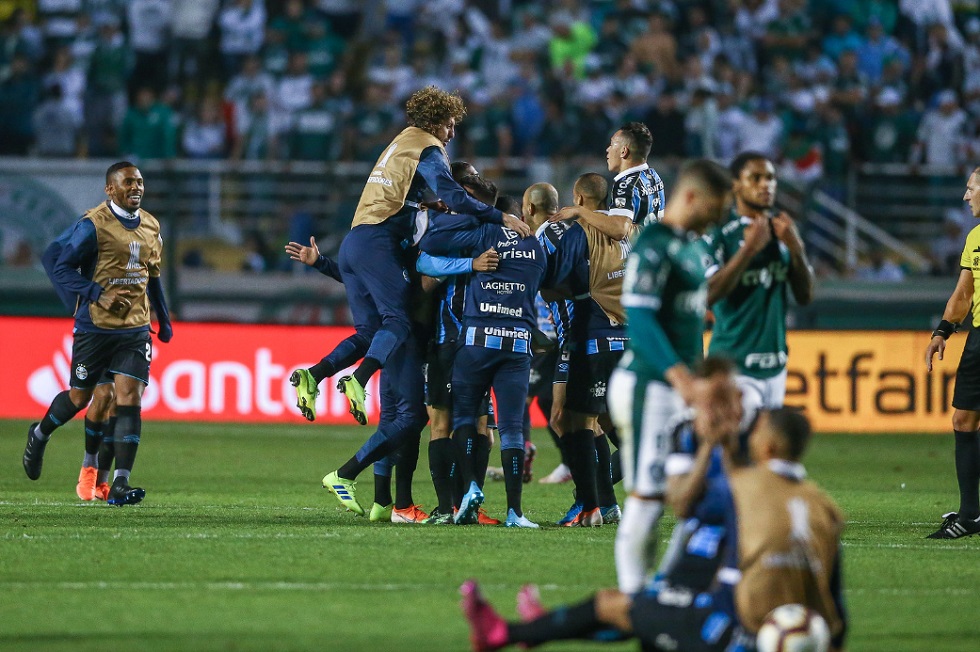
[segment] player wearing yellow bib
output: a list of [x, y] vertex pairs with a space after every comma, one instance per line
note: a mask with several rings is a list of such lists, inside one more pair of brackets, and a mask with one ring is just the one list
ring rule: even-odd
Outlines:
[[[956, 287], [946, 306], [942, 320], [934, 332], [926, 351], [927, 367], [931, 372], [933, 357], [936, 353], [943, 359], [946, 341], [960, 323], [972, 312], [974, 328], [970, 330], [957, 371], [952, 404], [954, 411], [952, 418], [955, 442], [955, 466], [960, 495], [960, 506], [957, 512], [945, 513], [940, 528], [926, 538], [953, 539], [980, 533], [980, 436], [977, 431], [980, 426], [980, 333], [976, 330], [980, 323], [980, 225], [968, 234], [961, 258], [961, 270]], [[980, 219], [980, 166], [969, 177], [963, 200], [967, 202], [974, 217]]]

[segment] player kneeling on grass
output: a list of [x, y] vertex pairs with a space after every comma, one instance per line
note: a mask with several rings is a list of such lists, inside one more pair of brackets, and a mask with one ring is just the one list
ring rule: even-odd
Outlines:
[[[800, 460], [810, 435], [810, 425], [803, 415], [784, 408], [763, 414], [748, 441], [754, 467], [728, 470], [726, 475], [700, 485], [704, 496], [694, 516], [720, 509], [729, 532], [709, 589], [697, 592], [660, 583], [631, 596], [612, 589], [602, 591], [580, 604], [547, 612], [537, 604], [533, 590], [523, 589], [518, 599], [524, 622], [507, 623], [496, 613], [471, 580], [462, 586], [462, 605], [470, 625], [473, 650], [495, 650], [514, 644], [535, 645], [559, 639], [611, 639], [610, 633], [637, 636], [646, 649], [692, 652], [754, 650], [755, 635], [769, 612], [782, 604], [798, 603], [813, 609], [826, 620], [833, 636], [832, 649], [843, 650], [846, 627], [839, 552], [843, 517], [838, 508], [814, 483], [807, 481]], [[696, 456], [705, 467], [694, 466], [689, 475], [695, 476], [709, 464], [717, 448], [734, 430], [740, 410], [718, 409], [718, 400], [713, 405], [698, 402], [698, 409], [708, 411], [695, 425], [702, 445], [712, 447], [712, 453]], [[720, 543], [704, 529], [694, 544], [707, 551]], [[681, 520], [679, 529], [690, 527], [690, 520]]]

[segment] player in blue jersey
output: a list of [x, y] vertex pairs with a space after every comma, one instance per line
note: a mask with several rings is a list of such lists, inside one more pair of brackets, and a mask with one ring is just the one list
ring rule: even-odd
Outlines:
[[[412, 492], [412, 480], [417, 462], [418, 453], [419, 433], [415, 433], [395, 452], [374, 463], [374, 500], [368, 518], [371, 522], [388, 521], [395, 523], [419, 523], [424, 521], [428, 516], [414, 500]], [[343, 283], [338, 264], [333, 259], [321, 254], [314, 237], [311, 236], [309, 246], [290, 241], [285, 246], [285, 251], [291, 259], [310, 266], [338, 282]], [[388, 374], [382, 369], [379, 385], [379, 391], [384, 413], [390, 417], [394, 413], [391, 407], [395, 395], [390, 387]], [[393, 468], [396, 473], [396, 491], [394, 499], [391, 493], [391, 478]]]
[[[76, 493], [80, 499], [86, 501], [99, 500], [106, 501], [110, 487], [108, 483], [114, 457], [115, 395], [112, 375], [106, 373], [95, 388], [92, 400], [88, 407], [84, 418], [85, 450], [76, 488]], [[75, 311], [77, 299], [75, 295], [66, 292], [54, 279], [54, 268], [65, 244], [70, 242], [75, 226], [71, 225], [45, 249], [41, 257], [42, 264], [57, 294], [71, 314]]]
[[[416, 264], [419, 272], [440, 282], [435, 291], [437, 300], [434, 335], [427, 358], [425, 376], [426, 402], [429, 407], [430, 425], [429, 460], [430, 471], [439, 504], [430, 517], [429, 523], [440, 524], [452, 522], [454, 507], [458, 507], [464, 491], [456, 470], [460, 457], [467, 458], [477, 471], [476, 475], [481, 488], [489, 459], [491, 442], [487, 428], [486, 417], [481, 415], [474, 438], [468, 441], [452, 439], [452, 373], [462, 327], [466, 290], [472, 272], [493, 272], [499, 264], [499, 256], [492, 247], [481, 253], [464, 250], [454, 252], [454, 258], [439, 258], [422, 251]], [[477, 175], [464, 174], [456, 178], [473, 197], [488, 204], [493, 204], [497, 194], [496, 186]], [[499, 520], [491, 518], [481, 508], [477, 515], [477, 523], [488, 525], [500, 524]], [[452, 164], [461, 174], [473, 167], [464, 162]], [[444, 260], [449, 264], [436, 264]]]
[[[573, 300], [572, 318], [567, 338], [569, 368], [566, 401], [560, 428], [565, 459], [571, 469], [576, 489], [576, 503], [560, 523], [569, 526], [600, 526], [605, 520], [617, 522], [620, 512], [612, 483], [611, 452], [608, 439], [598, 422], [599, 416], [607, 414], [607, 384], [628, 343], [625, 314], [620, 300], [626, 261], [630, 251], [628, 239], [621, 241], [610, 238], [590, 222], [579, 221], [571, 226], [559, 242], [551, 261], [555, 271], [554, 283], [565, 286]], [[601, 175], [590, 173], [579, 177], [573, 188], [574, 203], [597, 215], [605, 215], [607, 183]]]
[[654, 139], [646, 124], [638, 122], [628, 122], [614, 133], [606, 150], [608, 169], [616, 174], [612, 183], [608, 204], [608, 215], [614, 219], [579, 206], [566, 207], [553, 217], [552, 222], [576, 219], [589, 223], [606, 235], [616, 240], [624, 240], [634, 232], [634, 226], [641, 228], [662, 219], [666, 202], [663, 182], [658, 173], [646, 162]]
[[173, 334], [160, 276], [162, 242], [158, 220], [141, 207], [144, 185], [139, 169], [130, 162], [119, 162], [109, 167], [106, 174], [106, 202], [90, 210], [74, 225], [69, 236], [60, 242], [60, 251], [49, 272], [60, 297], [74, 296], [75, 304], [70, 389], [57, 395], [41, 421], [30, 426], [22, 462], [25, 472], [32, 481], [40, 477], [45, 448], [54, 430], [70, 420], [90, 403], [96, 386], [108, 372], [113, 378], [117, 418], [114, 443], [115, 473], [106, 500], [111, 505], [134, 505], [143, 500], [146, 491], [128, 484], [141, 436], [141, 399], [148, 381], [152, 347], [150, 337], [150, 308], [155, 309], [159, 322], [159, 339], [167, 343]]
[[[543, 288], [538, 299], [546, 305], [549, 319], [553, 327], [556, 346], [554, 366], [551, 375], [551, 405], [548, 428], [562, 459], [561, 463], [540, 481], [545, 484], [562, 483], [571, 479], [571, 473], [565, 461], [560, 438], [560, 425], [565, 402], [568, 366], [567, 335], [574, 303], [561, 292]], [[532, 185], [525, 191], [522, 206], [522, 215], [534, 232], [549, 259], [553, 256], [559, 242], [573, 222], [548, 221], [559, 212], [559, 199], [557, 190], [550, 184], [541, 182]]]
[[[357, 341], [347, 341], [327, 357], [318, 370], [326, 377], [364, 357], [352, 375], [343, 377], [337, 386], [347, 399], [353, 416], [362, 426], [367, 423], [364, 388], [369, 378], [382, 367], [387, 368], [395, 395], [394, 419], [383, 418], [378, 429], [354, 456], [340, 467], [324, 476], [322, 484], [345, 506], [360, 514], [364, 514], [355, 497], [354, 480], [367, 466], [398, 449], [425, 420], [421, 353], [411, 337], [410, 304], [412, 285], [408, 269], [414, 268], [414, 259], [406, 254], [406, 243], [411, 243], [422, 202], [434, 195], [451, 210], [468, 214], [483, 222], [505, 225], [522, 235], [529, 235], [529, 229], [517, 218], [473, 199], [452, 178], [445, 146], [455, 135], [455, 123], [465, 115], [465, 108], [460, 97], [430, 86], [414, 93], [405, 105], [409, 124], [382, 153], [369, 176], [354, 215], [351, 230], [342, 243], [338, 260], [353, 318]], [[291, 376], [300, 409], [309, 411], [314, 403], [319, 380], [307, 370], [299, 369]]]
[[[453, 376], [453, 434], [463, 443], [476, 438], [476, 422], [482, 397], [492, 388], [497, 401], [497, 420], [508, 507], [506, 526], [533, 528], [538, 526], [524, 516], [521, 502], [524, 459], [523, 418], [528, 388], [532, 333], [535, 326], [534, 299], [547, 270], [544, 253], [536, 239], [526, 238], [506, 227], [478, 223], [471, 215], [444, 216], [430, 228], [420, 242], [421, 250], [442, 256], [463, 249], [482, 251], [492, 248], [499, 253], [499, 265], [495, 272], [473, 273], [467, 288], [461, 346], [456, 354]], [[460, 471], [467, 489], [455, 518], [457, 524], [473, 519], [484, 498], [471, 461], [460, 459]]]
[[749, 652], [755, 649], [756, 633], [772, 608], [798, 602], [819, 613], [829, 625], [833, 652], [844, 650], [848, 618], [844, 606], [839, 542], [844, 519], [836, 505], [806, 477], [801, 461], [810, 435], [809, 423], [798, 413], [783, 409], [764, 414], [747, 442], [754, 466], [735, 468], [726, 449], [717, 445], [726, 437], [718, 425], [737, 426], [737, 398], [731, 401], [736, 410], [723, 418], [710, 414], [711, 405], [701, 404], [698, 409], [709, 412], [708, 426], [694, 425], [702, 441], [685, 481], [696, 484], [701, 497], [690, 503], [691, 516], [677, 523], [678, 558], [657, 583], [633, 596], [608, 588], [579, 604], [545, 611], [526, 586], [517, 597], [523, 622], [505, 622], [481, 594], [473, 580], [461, 586], [463, 610], [470, 624], [473, 650], [487, 652], [511, 645], [534, 646], [551, 641], [573, 639], [604, 641], [636, 636], [645, 650], [700, 652]]

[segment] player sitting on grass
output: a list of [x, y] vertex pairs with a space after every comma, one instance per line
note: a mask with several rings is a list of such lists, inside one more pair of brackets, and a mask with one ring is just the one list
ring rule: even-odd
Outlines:
[[[517, 599], [524, 621], [507, 623], [484, 598], [473, 580], [461, 586], [463, 610], [470, 625], [472, 649], [483, 652], [517, 644], [531, 646], [562, 639], [593, 639], [608, 630], [639, 638], [645, 649], [696, 652], [754, 649], [754, 637], [770, 610], [786, 603], [800, 603], [819, 613], [831, 627], [834, 651], [843, 649], [847, 618], [843, 606], [839, 550], [843, 516], [831, 500], [814, 484], [808, 480], [800, 460], [810, 437], [810, 425], [801, 414], [785, 409], [764, 413], [748, 441], [754, 467], [727, 470], [727, 475], [710, 474], [711, 468], [731, 464], [717, 446], [737, 430], [739, 412], [736, 398], [727, 402], [735, 409], [720, 409], [718, 400], [696, 404], [705, 413], [695, 419], [702, 447], [711, 447], [710, 453], [697, 453], [689, 474], [690, 485], [700, 485], [700, 500], [692, 502], [691, 516], [724, 524], [693, 528], [690, 518], [678, 523], [681, 537], [690, 528], [687, 550], [708, 557], [701, 566], [696, 554], [681, 559], [664, 580], [633, 596], [609, 588], [579, 604], [546, 612], [538, 603], [534, 589], [523, 588]], [[714, 566], [708, 588], [704, 588], [704, 569]], [[687, 576], [698, 586], [683, 586]]]

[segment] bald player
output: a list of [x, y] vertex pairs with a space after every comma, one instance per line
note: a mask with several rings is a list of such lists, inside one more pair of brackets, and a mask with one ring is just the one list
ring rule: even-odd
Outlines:
[[[607, 437], [603, 435], [597, 420], [607, 412], [607, 383], [627, 347], [626, 318], [621, 301], [625, 264], [630, 252], [629, 239], [617, 240], [606, 235], [590, 221], [580, 221], [573, 224], [558, 244], [552, 262], [555, 283], [566, 288], [573, 300], [571, 321], [566, 341], [568, 352], [568, 375], [565, 406], [559, 426], [564, 457], [571, 470], [576, 492], [576, 502], [561, 523], [570, 527], [603, 525], [603, 521], [618, 522], [620, 513], [611, 478], [611, 453]], [[600, 174], [588, 173], [579, 177], [573, 188], [574, 204], [596, 215], [612, 219], [605, 211], [608, 184]]]

